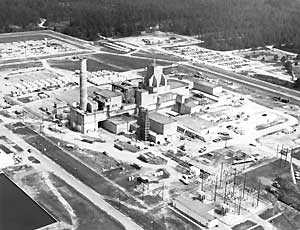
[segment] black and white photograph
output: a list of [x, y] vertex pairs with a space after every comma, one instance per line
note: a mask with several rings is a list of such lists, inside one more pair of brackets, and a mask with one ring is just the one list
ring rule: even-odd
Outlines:
[[300, 230], [300, 0], [0, 0], [0, 230]]

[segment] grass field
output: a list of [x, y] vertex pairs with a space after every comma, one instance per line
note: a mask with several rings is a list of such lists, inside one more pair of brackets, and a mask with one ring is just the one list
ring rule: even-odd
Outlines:
[[[71, 224], [71, 219], [68, 213], [68, 212], [60, 202], [56, 196], [50, 191], [48, 186], [46, 186], [46, 185], [43, 178], [40, 173], [34, 172], [33, 169], [31, 173], [28, 169], [28, 174], [26, 175], [27, 174], [22, 175], [22, 172], [14, 171], [14, 176], [15, 176], [21, 180], [23, 186], [35, 191], [35, 200], [42, 204], [45, 209], [49, 211], [56, 219], [62, 222], [69, 224]], [[19, 184], [21, 184], [20, 181]]]
[[42, 63], [38, 61], [34, 62], [30, 62], [17, 64], [12, 64], [2, 65], [1, 67], [1, 71], [8, 70], [15, 70], [28, 68], [41, 67], [42, 67]]
[[1, 205], [0, 220], [0, 229], [19, 230], [19, 229], [28, 230], [40, 228], [53, 223], [57, 221], [45, 211], [15, 184], [6, 176], [2, 173], [0, 176], [0, 201]]
[[[80, 62], [78, 61], [74, 61], [67, 59], [62, 59], [64, 60], [58, 59], [49, 59], [48, 62], [49, 63], [51, 67], [63, 69], [72, 71], [79, 70], [80, 68]], [[101, 70], [105, 69], [104, 70], [118, 71], [122, 70], [121, 68], [117, 68], [97, 61], [96, 60], [88, 59], [87, 66], [88, 71], [92, 72]]]
[[[272, 162], [257, 168], [251, 171], [247, 172], [246, 177], [246, 188], [251, 191], [258, 189], [260, 182], [262, 185], [262, 197], [267, 198], [268, 193], [264, 190], [267, 186], [271, 186], [275, 178], [278, 178], [278, 182], [280, 186], [278, 190], [277, 199], [282, 202], [293, 207], [298, 210], [300, 210], [300, 184], [294, 185], [292, 182], [290, 171], [290, 166], [289, 162], [279, 159]], [[237, 184], [243, 184], [244, 180], [244, 174], [237, 176]]]
[[[161, 214], [158, 209], [153, 210], [150, 212], [143, 213], [137, 210], [135, 210], [111, 200], [105, 200], [109, 203], [114, 206], [122, 212], [133, 219], [146, 230], [170, 230], [168, 229], [177, 230], [195, 230], [199, 229], [199, 228], [192, 224], [187, 222], [184, 220], [179, 216], [173, 213], [173, 211], [167, 208], [164, 214]], [[157, 214], [155, 216], [155, 218], [153, 214]]]
[[282, 215], [279, 215], [279, 216], [271, 220], [270, 223], [271, 223], [276, 227], [279, 229], [286, 230], [294, 230], [299, 228], [295, 228], [294, 224], [287, 219], [287, 218]]
[[18, 42], [32, 40], [41, 40], [46, 38], [51, 39], [53, 39], [53, 37], [49, 35], [43, 34], [38, 34], [28, 35], [30, 34], [23, 35], [19, 34], [15, 34], [11, 33], [13, 34], [2, 36], [4, 35], [0, 35], [0, 43], [3, 43]]
[[250, 220], [246, 220], [246, 221], [232, 227], [232, 230], [247, 230], [247, 229], [256, 225], [256, 223], [254, 223], [254, 222]]
[[[153, 62], [152, 58], [148, 59], [125, 56], [116, 55], [110, 54], [95, 54], [90, 56], [94, 59], [96, 59], [100, 62], [105, 64], [108, 63], [114, 66], [117, 66], [123, 69], [123, 71], [126, 71], [134, 69], [145, 68], [145, 67]], [[156, 61], [157, 65], [169, 65], [172, 63], [165, 61]]]
[[74, 189], [57, 177], [53, 175], [50, 178], [54, 183], [57, 188], [62, 195], [73, 208], [79, 221], [79, 225], [77, 230], [84, 230], [89, 229], [100, 230], [104, 229], [115, 230], [125, 230], [125, 228], [116, 220], [101, 210], [81, 195]]
[[265, 220], [268, 219], [277, 214], [280, 212], [278, 209], [273, 208], [269, 208], [265, 210], [265, 211], [260, 214], [259, 213], [259, 217], [260, 217]]

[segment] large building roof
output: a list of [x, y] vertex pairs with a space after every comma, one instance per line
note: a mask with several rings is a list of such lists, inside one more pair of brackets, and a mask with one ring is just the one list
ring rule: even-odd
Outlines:
[[105, 98], [110, 98], [115, 97], [122, 96], [122, 94], [118, 92], [114, 92], [110, 90], [104, 89], [100, 89], [96, 87], [92, 86], [88, 88], [88, 95], [91, 96], [99, 95]]
[[214, 88], [221, 87], [220, 85], [214, 84], [210, 82], [201, 80], [196, 79], [198, 80], [194, 80], [194, 84], [198, 84], [206, 87]]
[[[209, 211], [213, 209], [213, 206], [208, 204], [203, 203], [199, 201], [191, 199], [192, 198], [186, 197], [181, 196], [175, 199], [175, 201], [179, 203], [188, 209], [189, 211], [190, 212], [207, 220], [207, 221], [211, 221], [215, 219], [216, 219], [213, 215], [209, 214]], [[186, 214], [188, 214], [187, 212]]]
[[150, 113], [149, 114], [149, 119], [155, 121], [159, 123], [166, 124], [168, 124], [176, 122], [175, 120], [167, 116], [157, 112], [152, 112]]
[[168, 79], [168, 85], [170, 85], [170, 88], [173, 89], [184, 87], [189, 85], [189, 84], [183, 81], [182, 81], [175, 79]]
[[121, 116], [116, 116], [112, 117], [107, 120], [108, 121], [114, 124], [118, 125], [122, 124], [131, 123], [137, 120], [136, 119], [136, 118], [129, 116], [123, 115], [119, 115]]

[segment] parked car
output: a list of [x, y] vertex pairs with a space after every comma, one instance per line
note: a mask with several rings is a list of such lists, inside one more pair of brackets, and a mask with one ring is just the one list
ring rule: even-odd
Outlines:
[[206, 146], [203, 147], [198, 150], [199, 153], [201, 153], [205, 152], [207, 148], [206, 147]]
[[179, 180], [180, 181], [184, 184], [187, 185], [191, 183], [191, 176], [187, 175], [183, 175]]
[[219, 138], [215, 138], [214, 140], [213, 138], [213, 142], [217, 143], [215, 142], [219, 142], [223, 139]]

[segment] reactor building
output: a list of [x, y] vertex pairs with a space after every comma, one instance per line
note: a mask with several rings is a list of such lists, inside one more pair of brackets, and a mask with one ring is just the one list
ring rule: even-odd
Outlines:
[[135, 84], [129, 81], [112, 83], [110, 89], [101, 89], [88, 83], [87, 60], [83, 59], [81, 63], [79, 86], [80, 90], [79, 102], [73, 104], [70, 108], [69, 124], [72, 129], [84, 133], [95, 131], [100, 127], [105, 128], [115, 133], [128, 131], [135, 126], [137, 135], [143, 140], [148, 140], [154, 132], [160, 135], [170, 134], [176, 130], [176, 121], [168, 116], [159, 113], [160, 110], [168, 108], [179, 113], [189, 113], [195, 110], [186, 107], [190, 106], [195, 107], [195, 105], [189, 103], [190, 93], [193, 86], [185, 81], [172, 78], [171, 80], [164, 74], [162, 66], [157, 66], [153, 63], [147, 67], [142, 81]]

